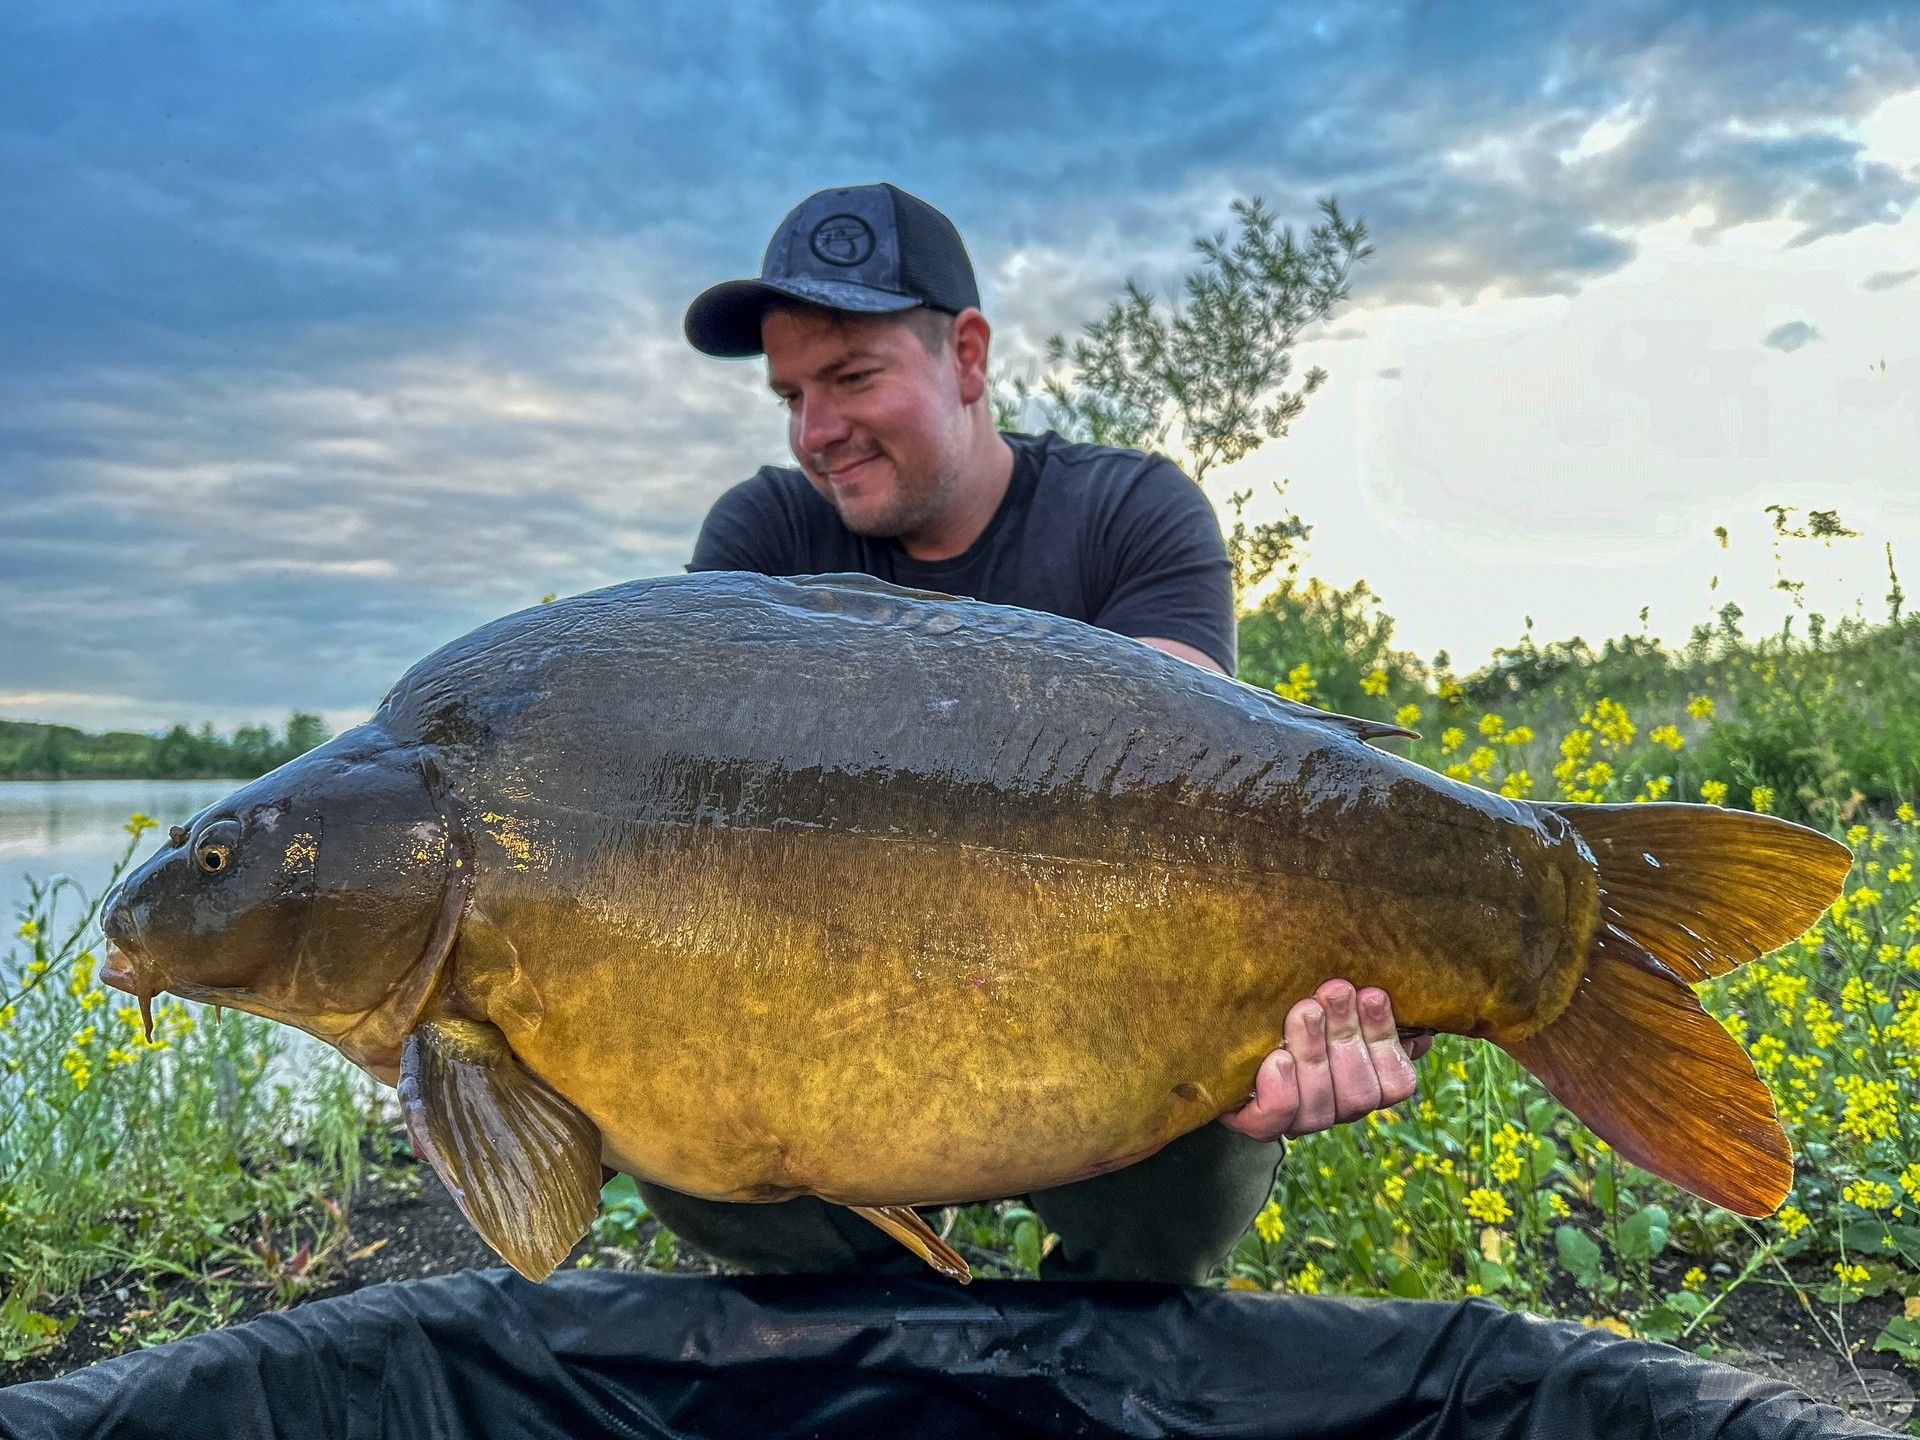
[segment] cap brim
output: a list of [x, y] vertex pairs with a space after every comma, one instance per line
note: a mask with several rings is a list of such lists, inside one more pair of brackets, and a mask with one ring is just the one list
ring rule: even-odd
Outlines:
[[686, 312], [683, 328], [688, 341], [701, 352], [721, 358], [743, 358], [762, 354], [761, 324], [768, 309], [783, 299], [794, 299], [840, 311], [874, 314], [891, 313], [919, 307], [924, 303], [920, 298], [851, 283], [793, 276], [779, 281], [737, 280], [717, 284], [697, 296]]

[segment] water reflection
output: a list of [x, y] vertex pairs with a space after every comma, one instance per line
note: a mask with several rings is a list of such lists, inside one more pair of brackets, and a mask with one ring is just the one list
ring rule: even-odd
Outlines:
[[[246, 781], [214, 780], [36, 781], [0, 781], [0, 902], [9, 933], [28, 894], [27, 877], [44, 881], [59, 873], [72, 877], [90, 897], [96, 896], [130, 840], [123, 826], [131, 812], [142, 811], [161, 823], [140, 839], [136, 861], [164, 844], [167, 828], [226, 796]], [[77, 903], [69, 900], [66, 907], [77, 914]]]

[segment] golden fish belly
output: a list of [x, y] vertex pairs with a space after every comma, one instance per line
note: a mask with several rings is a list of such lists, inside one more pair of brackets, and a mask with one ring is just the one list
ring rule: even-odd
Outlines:
[[590, 868], [571, 888], [511, 876], [482, 895], [482, 908], [503, 942], [488, 959], [459, 957], [455, 983], [464, 1005], [499, 1024], [520, 1060], [601, 1126], [609, 1163], [693, 1195], [767, 1200], [805, 1191], [854, 1204], [951, 1202], [1008, 1195], [1081, 1177], [1139, 1158], [1240, 1101], [1261, 1058], [1280, 1041], [1286, 1009], [1331, 975], [1388, 989], [1403, 1024], [1469, 1033], [1564, 998], [1585, 937], [1568, 937], [1564, 917], [1476, 900], [1470, 884], [1451, 894], [1398, 895], [1380, 874], [1347, 885], [1312, 876], [1064, 859], [919, 839], [787, 830], [667, 827]]

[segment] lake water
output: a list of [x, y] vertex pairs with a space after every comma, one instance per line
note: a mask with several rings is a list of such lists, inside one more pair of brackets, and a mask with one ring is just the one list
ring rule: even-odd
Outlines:
[[[161, 823], [141, 837], [134, 859], [135, 864], [165, 843], [168, 826], [181, 822], [245, 784], [244, 780], [113, 780], [109, 781], [0, 781], [0, 903], [7, 936], [18, 925], [17, 910], [28, 898], [27, 877], [43, 881], [58, 873], [72, 877], [91, 897], [97, 895], [130, 841], [123, 827], [131, 813], [139, 810]], [[60, 912], [78, 914], [77, 902], [68, 901]]]

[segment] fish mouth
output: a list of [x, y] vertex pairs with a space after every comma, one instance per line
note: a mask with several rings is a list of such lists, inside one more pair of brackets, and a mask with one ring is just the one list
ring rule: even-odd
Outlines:
[[106, 945], [106, 959], [98, 973], [101, 983], [113, 989], [136, 995], [140, 993], [137, 981], [137, 973], [130, 956], [117, 944], [109, 939]]
[[151, 1043], [153, 1035], [152, 1000], [160, 987], [143, 985], [140, 981], [130, 955], [113, 941], [108, 939], [106, 946], [106, 959], [98, 973], [99, 981], [108, 987], [131, 995], [137, 1000], [142, 1020], [145, 1039]]

